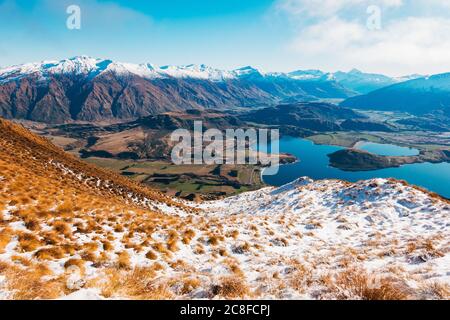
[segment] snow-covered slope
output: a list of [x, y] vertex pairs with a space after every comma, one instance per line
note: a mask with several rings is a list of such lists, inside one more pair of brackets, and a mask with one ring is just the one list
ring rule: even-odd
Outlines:
[[33, 74], [37, 74], [44, 78], [53, 74], [64, 74], [85, 75], [93, 77], [105, 72], [114, 72], [118, 74], [131, 74], [150, 79], [163, 78], [200, 79], [214, 81], [223, 81], [229, 79], [237, 79], [256, 75], [261, 77], [282, 78], [305, 81], [336, 81], [346, 86], [350, 89], [363, 89], [360, 93], [367, 93], [368, 88], [372, 89], [421, 77], [417, 75], [393, 78], [378, 74], [364, 73], [358, 70], [353, 70], [346, 72], [327, 73], [319, 70], [299, 70], [287, 73], [279, 72], [264, 72], [249, 66], [229, 71], [213, 68], [203, 64], [199, 65], [194, 64], [178, 66], [171, 65], [159, 67], [148, 63], [142, 64], [123, 63], [105, 59], [98, 59], [87, 56], [79, 56], [59, 61], [45, 61], [38, 63], [30, 63], [3, 68], [0, 68], [0, 84]]
[[183, 78], [201, 79], [213, 81], [222, 81], [228, 79], [236, 79], [254, 72], [262, 73], [254, 68], [249, 67], [228, 71], [212, 68], [203, 64], [202, 65], [168, 66], [157, 67], [151, 64], [136, 64], [117, 62], [111, 60], [97, 59], [86, 56], [80, 56], [59, 61], [45, 61], [38, 63], [31, 63], [13, 66], [0, 69], [0, 83], [3, 83], [14, 80], [33, 74], [37, 74], [44, 78], [50, 75], [59, 74], [64, 74], [85, 75], [93, 77], [106, 72], [113, 72], [119, 74], [131, 74], [150, 79], [161, 78]]

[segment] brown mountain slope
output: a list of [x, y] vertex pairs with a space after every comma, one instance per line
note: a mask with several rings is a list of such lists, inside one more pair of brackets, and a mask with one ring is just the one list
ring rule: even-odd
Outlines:
[[46, 139], [33, 134], [21, 126], [2, 119], [0, 119], [0, 160], [4, 166], [2, 175], [14, 170], [7, 166], [14, 166], [15, 170], [23, 170], [28, 171], [27, 176], [48, 180], [53, 185], [60, 183], [70, 187], [76, 187], [80, 191], [92, 193], [99, 197], [112, 198], [117, 198], [126, 203], [152, 208], [152, 202], [160, 202], [180, 206], [157, 191], [145, 187], [124, 177], [86, 163], [66, 153], [61, 149], [55, 146]]
[[134, 75], [119, 75], [113, 72], [105, 72], [93, 78], [86, 75], [62, 74], [51, 74], [44, 80], [38, 74], [31, 74], [22, 78], [0, 84], [0, 116], [9, 119], [24, 119], [49, 123], [61, 123], [74, 120], [85, 121], [116, 120], [134, 119], [170, 111], [183, 111], [189, 109], [217, 108], [218, 109], [272, 104], [292, 96], [300, 96], [307, 100], [316, 97], [328, 97], [345, 98], [351, 94], [336, 83], [309, 82], [280, 79], [237, 79], [218, 82], [200, 79], [180, 79], [176, 78], [156, 79], [147, 79]]

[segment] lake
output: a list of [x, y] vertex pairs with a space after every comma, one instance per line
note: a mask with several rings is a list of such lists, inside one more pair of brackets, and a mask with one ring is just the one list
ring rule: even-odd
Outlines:
[[369, 142], [360, 142], [355, 146], [357, 149], [364, 150], [371, 153], [383, 156], [412, 156], [419, 155], [420, 151], [417, 149], [406, 147], [401, 147], [396, 145], [388, 144], [384, 144]]
[[[440, 194], [445, 197], [450, 198], [450, 163], [442, 163], [436, 164], [424, 163], [405, 165], [398, 168], [392, 168], [370, 171], [348, 172], [335, 168], [329, 166], [329, 159], [327, 155], [336, 151], [343, 149], [342, 147], [323, 145], [316, 145], [311, 141], [304, 139], [289, 137], [282, 137], [280, 140], [280, 152], [294, 154], [300, 161], [292, 164], [281, 165], [277, 174], [271, 176], [262, 174], [264, 182], [270, 185], [279, 186], [283, 185], [303, 176], [307, 176], [317, 180], [322, 179], [340, 179], [354, 182], [360, 180], [375, 178], [394, 178], [408, 181], [408, 182], [425, 188], [429, 190]], [[367, 148], [372, 152], [383, 155], [409, 155], [413, 152], [418, 152], [418, 150], [401, 147], [393, 145], [371, 144], [366, 145], [360, 144], [357, 148]]]

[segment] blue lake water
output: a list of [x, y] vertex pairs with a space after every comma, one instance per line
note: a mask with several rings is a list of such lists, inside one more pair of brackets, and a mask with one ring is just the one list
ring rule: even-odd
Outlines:
[[414, 156], [419, 154], [419, 150], [417, 149], [406, 147], [402, 147], [390, 144], [383, 144], [368, 142], [362, 142], [357, 145], [358, 149], [367, 151], [371, 153], [383, 156]]
[[[327, 155], [344, 148], [340, 147], [324, 145], [316, 145], [312, 142], [304, 139], [288, 137], [284, 137], [280, 139], [280, 152], [294, 154], [300, 161], [292, 164], [280, 165], [279, 172], [275, 175], [263, 175], [263, 179], [265, 183], [276, 186], [280, 186], [303, 176], [308, 176], [314, 179], [340, 179], [353, 182], [365, 179], [378, 178], [394, 178], [408, 181], [408, 182], [425, 188], [429, 190], [440, 194], [445, 197], [450, 198], [450, 163], [441, 163], [437, 164], [425, 163], [405, 165], [398, 168], [392, 168], [370, 171], [348, 172], [335, 168], [329, 166], [329, 159]], [[395, 146], [389, 145], [386, 150], [382, 150], [382, 145], [376, 146], [378, 153], [385, 152], [391, 154], [394, 152], [398, 153], [408, 151], [407, 148], [397, 147], [401, 149], [395, 150]]]

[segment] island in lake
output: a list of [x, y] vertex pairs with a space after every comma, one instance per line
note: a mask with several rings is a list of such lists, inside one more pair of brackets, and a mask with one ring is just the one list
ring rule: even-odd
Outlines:
[[450, 162], [450, 151], [446, 150], [421, 150], [418, 155], [410, 156], [384, 156], [378, 155], [362, 150], [350, 148], [352, 149], [347, 149], [339, 150], [328, 155], [331, 166], [346, 171], [367, 171], [387, 168], [398, 167], [406, 164], [421, 163], [427, 162], [431, 163]]

